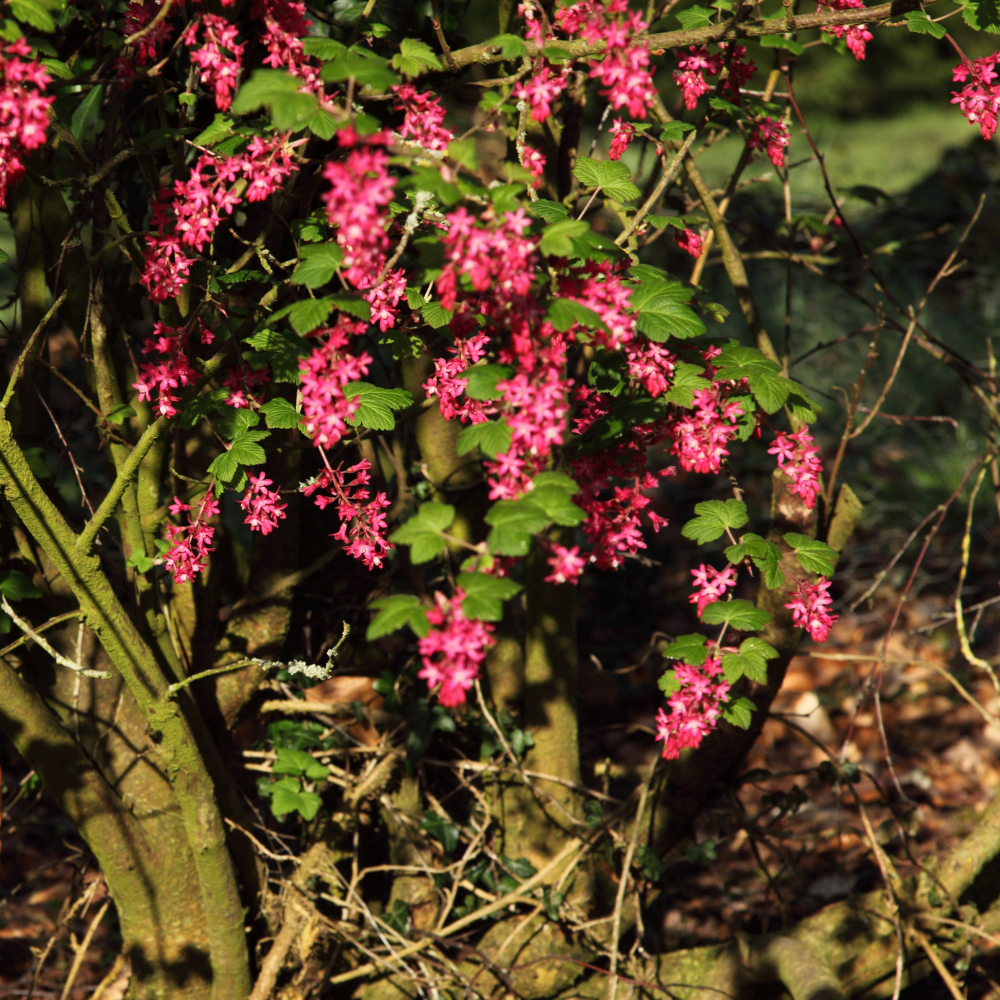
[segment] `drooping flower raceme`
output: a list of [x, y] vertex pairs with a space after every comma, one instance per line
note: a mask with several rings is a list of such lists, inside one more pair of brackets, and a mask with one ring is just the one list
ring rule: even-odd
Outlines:
[[[857, 25], [841, 25], [822, 29], [822, 33], [844, 40], [848, 48], [857, 60], [865, 60], [867, 42], [871, 41], [873, 37], [866, 24]], [[862, 9], [866, 6], [862, 0], [816, 0], [821, 7], [827, 7], [834, 11], [842, 11], [854, 9]]]
[[792, 491], [802, 498], [807, 508], [812, 508], [820, 489], [819, 477], [822, 472], [822, 463], [818, 456], [819, 448], [815, 446], [807, 428], [803, 428], [795, 433], [778, 432], [773, 443], [767, 453], [777, 455], [778, 467], [793, 480]]
[[167, 524], [166, 531], [167, 550], [164, 555], [164, 562], [176, 585], [192, 582], [196, 576], [207, 568], [209, 555], [213, 549], [212, 543], [215, 530], [207, 521], [219, 513], [219, 505], [210, 489], [196, 506], [194, 516], [190, 515], [193, 508], [176, 497], [169, 507], [170, 513], [176, 516], [185, 511], [188, 515], [188, 523], [184, 525]]
[[828, 614], [828, 609], [832, 604], [832, 598], [828, 592], [831, 585], [831, 580], [821, 578], [814, 584], [805, 581], [801, 582], [795, 592], [790, 595], [791, 601], [783, 606], [792, 611], [794, 625], [805, 629], [815, 642], [825, 642], [833, 625], [840, 616]]
[[970, 123], [979, 126], [984, 139], [990, 140], [996, 132], [1000, 107], [1000, 85], [993, 82], [997, 79], [996, 63], [1000, 60], [1000, 51], [990, 56], [976, 59], [970, 63], [964, 60], [953, 69], [953, 80], [964, 84], [961, 91], [953, 93], [952, 104], [958, 104], [962, 113]]
[[288, 505], [276, 502], [280, 499], [280, 491], [268, 489], [272, 484], [263, 471], [258, 474], [247, 472], [249, 486], [241, 502], [241, 507], [246, 513], [244, 523], [250, 526], [251, 530], [267, 535], [278, 526], [278, 521], [287, 517], [284, 512]]
[[657, 716], [657, 739], [663, 741], [662, 757], [669, 760], [678, 758], [683, 749], [697, 748], [708, 733], [715, 729], [722, 710], [721, 705], [728, 701], [730, 685], [724, 678], [720, 659], [709, 656], [701, 667], [678, 662], [673, 672], [680, 688], [668, 698], [669, 715], [661, 707]]
[[702, 563], [698, 568], [691, 571], [697, 590], [690, 595], [689, 603], [696, 604], [699, 617], [706, 605], [722, 600], [727, 590], [736, 586], [736, 569], [732, 566], [728, 566], [721, 571]]
[[782, 122], [776, 122], [767, 115], [763, 120], [754, 126], [747, 140], [747, 146], [752, 149], [765, 151], [775, 166], [780, 168], [784, 166], [784, 150], [790, 143], [787, 126]]
[[491, 636], [494, 626], [480, 621], [467, 619], [462, 611], [463, 589], [456, 587], [452, 599], [439, 592], [435, 593], [436, 607], [427, 612], [427, 618], [433, 627], [427, 635], [419, 640], [418, 647], [423, 666], [417, 675], [433, 689], [439, 686], [437, 694], [440, 703], [447, 708], [465, 703], [467, 692], [473, 687], [481, 665], [494, 641]]
[[48, 111], [55, 99], [41, 93], [51, 81], [51, 76], [38, 60], [31, 58], [31, 48], [23, 38], [14, 42], [0, 43], [0, 208], [5, 207], [8, 189], [23, 176], [25, 169], [22, 159], [25, 154], [45, 144], [48, 121]]

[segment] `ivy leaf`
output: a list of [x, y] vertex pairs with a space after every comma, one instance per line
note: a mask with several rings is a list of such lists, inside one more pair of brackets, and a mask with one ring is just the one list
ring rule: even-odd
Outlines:
[[497, 577], [481, 572], [460, 573], [457, 580], [457, 586], [465, 592], [466, 596], [462, 603], [462, 610], [467, 618], [488, 621], [499, 621], [502, 617], [502, 602], [510, 599], [520, 592], [522, 587], [511, 579], [504, 577]]
[[763, 627], [771, 618], [770, 614], [758, 609], [748, 601], [740, 599], [736, 599], [728, 601], [718, 601], [706, 605], [701, 614], [701, 620], [707, 624], [727, 624], [731, 627], [740, 631], [756, 631]]
[[794, 549], [800, 565], [809, 572], [829, 577], [834, 571], [838, 556], [837, 552], [824, 542], [798, 533], [787, 533], [782, 537], [786, 543]]
[[25, 574], [15, 570], [9, 570], [0, 574], [0, 592], [11, 601], [41, 597], [42, 593]]
[[746, 638], [741, 644], [738, 653], [724, 653], [721, 658], [724, 673], [727, 681], [734, 685], [743, 675], [756, 683], [767, 684], [767, 661], [778, 656], [777, 650], [760, 638], [755, 636]]
[[753, 702], [746, 698], [741, 697], [727, 704], [723, 709], [722, 715], [725, 720], [737, 728], [748, 729], [752, 720], [752, 714], [756, 707]]
[[292, 283], [304, 285], [311, 289], [320, 287], [331, 281], [343, 258], [343, 251], [336, 243], [320, 243], [303, 246], [299, 250], [299, 255], [302, 261], [296, 268], [290, 279]]
[[664, 396], [665, 401], [684, 407], [692, 407], [693, 399], [695, 391], [705, 390], [711, 387], [711, 380], [704, 377], [704, 368], [685, 362], [678, 362], [674, 370], [672, 387]]
[[663, 654], [665, 658], [677, 660], [693, 666], [701, 666], [709, 656], [704, 635], [691, 634], [680, 636], [666, 648]]
[[284, 398], [276, 397], [260, 408], [265, 417], [266, 425], [269, 429], [291, 429], [300, 427], [302, 416], [296, 410], [293, 404]]
[[439, 841], [445, 854], [450, 855], [459, 844], [459, 831], [449, 820], [434, 812], [426, 811], [420, 825], [420, 829], [424, 830]]
[[538, 199], [537, 201], [530, 203], [529, 208], [531, 212], [549, 223], [557, 222], [567, 218], [569, 213], [568, 208], [561, 203], [545, 199]]
[[302, 791], [301, 786], [297, 780], [291, 777], [286, 777], [275, 783], [272, 787], [271, 799], [270, 803], [272, 812], [276, 818], [281, 819], [290, 813], [297, 812], [307, 821], [311, 821], [316, 815], [322, 803], [320, 796], [315, 793]]
[[475, 400], [486, 401], [498, 398], [501, 394], [497, 387], [497, 383], [510, 378], [513, 373], [513, 367], [496, 364], [478, 364], [471, 367], [457, 377], [458, 379], [465, 378], [466, 382], [465, 394], [470, 398]]
[[740, 528], [748, 522], [747, 505], [734, 499], [724, 501], [706, 501], [695, 505], [696, 517], [686, 523], [682, 529], [682, 535], [701, 544], [715, 540], [724, 534], [727, 528]]
[[346, 398], [360, 397], [361, 405], [349, 422], [350, 426], [360, 426], [379, 431], [392, 431], [396, 426], [393, 411], [405, 409], [413, 403], [413, 397], [408, 391], [400, 388], [386, 389], [364, 382], [355, 382], [344, 385], [344, 394]]
[[492, 528], [487, 538], [488, 550], [495, 555], [524, 556], [528, 553], [532, 536], [543, 530], [550, 522], [549, 516], [539, 507], [528, 503], [523, 499], [517, 501], [503, 500], [494, 503], [485, 516], [485, 520]]
[[538, 247], [545, 256], [569, 257], [574, 253], [574, 240], [590, 230], [589, 223], [580, 220], [566, 218], [550, 224], [543, 229]]
[[511, 448], [512, 432], [505, 419], [501, 417], [500, 419], [472, 424], [461, 431], [456, 442], [456, 454], [463, 455], [478, 448], [489, 458], [495, 458], [498, 454], [505, 453]]
[[403, 39], [400, 44], [400, 52], [392, 58], [392, 67], [408, 76], [413, 77], [418, 76], [426, 69], [443, 70], [442, 64], [431, 48], [425, 42], [415, 39]]
[[208, 472], [224, 482], [229, 483], [236, 477], [242, 467], [260, 465], [265, 461], [266, 457], [264, 450], [257, 442], [269, 436], [269, 432], [262, 430], [245, 430], [235, 436], [229, 449], [215, 458], [208, 468]]
[[417, 514], [406, 522], [390, 536], [391, 541], [411, 546], [411, 561], [416, 564], [429, 561], [445, 551], [447, 544], [441, 533], [451, 525], [455, 517], [455, 510], [453, 506], [435, 501], [430, 501], [421, 505]]
[[378, 612], [368, 627], [365, 638], [370, 641], [380, 638], [408, 625], [419, 638], [425, 637], [430, 629], [426, 614], [426, 610], [416, 596], [408, 594], [397, 594], [378, 599], [372, 602], [370, 606]]
[[578, 180], [585, 186], [600, 187], [607, 197], [622, 203], [631, 201], [639, 197], [639, 189], [631, 182], [631, 171], [627, 165], [619, 161], [607, 161], [584, 157], [579, 157], [573, 171]]
[[273, 773], [298, 777], [304, 777], [311, 781], [319, 781], [327, 779], [330, 773], [329, 768], [321, 763], [305, 750], [280, 747], [277, 750], [277, 758], [273, 767]]

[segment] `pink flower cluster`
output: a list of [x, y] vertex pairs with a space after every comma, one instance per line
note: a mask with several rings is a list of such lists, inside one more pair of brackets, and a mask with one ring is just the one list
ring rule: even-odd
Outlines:
[[584, 0], [579, 3], [560, 9], [556, 16], [558, 26], [568, 35], [577, 35], [591, 44], [605, 42], [604, 58], [591, 60], [590, 78], [597, 78], [606, 89], [600, 92], [616, 110], [626, 106], [631, 117], [645, 119], [647, 108], [652, 107], [657, 91], [652, 79], [649, 47], [635, 41], [648, 26], [637, 11], [629, 11], [627, 0], [611, 0], [606, 5], [596, 0]]
[[38, 60], [30, 58], [32, 49], [23, 38], [14, 42], [0, 43], [0, 208], [5, 207], [8, 189], [19, 181], [25, 171], [22, 159], [25, 154], [45, 144], [49, 109], [55, 99], [41, 93], [51, 81], [50, 75]]
[[287, 517], [284, 512], [288, 505], [276, 502], [280, 499], [280, 491], [267, 489], [273, 484], [262, 472], [257, 475], [248, 472], [247, 477], [250, 484], [239, 506], [247, 513], [244, 522], [254, 531], [260, 531], [264, 536], [278, 526], [278, 521]]
[[[156, 363], [144, 363], [139, 365], [139, 378], [133, 385], [140, 401], [154, 403], [153, 409], [157, 416], [174, 417], [178, 412], [176, 405], [180, 398], [173, 391], [192, 383], [197, 377], [197, 373], [191, 366], [185, 351], [186, 334], [183, 329], [170, 327], [158, 321], [154, 326], [153, 336], [144, 340], [142, 354], [158, 353], [165, 359]], [[153, 395], [154, 391], [158, 394], [154, 402]]]
[[398, 132], [405, 138], [409, 138], [419, 146], [432, 151], [444, 151], [454, 137], [454, 133], [443, 126], [445, 110], [441, 105], [439, 96], [428, 93], [419, 93], [411, 82], [392, 87], [398, 98], [394, 110], [404, 111], [404, 121]]
[[689, 603], [696, 604], [699, 617], [707, 605], [723, 599], [727, 590], [735, 587], [737, 581], [735, 567], [729, 566], [721, 571], [702, 563], [697, 569], [691, 570], [697, 590], [690, 595]]
[[728, 45], [737, 43], [720, 43], [718, 53], [710, 53], [707, 46], [690, 46], [687, 52], [678, 56], [678, 69], [673, 74], [674, 81], [682, 92], [686, 106], [690, 111], [695, 108], [700, 97], [708, 93], [712, 88], [705, 77], [718, 74], [728, 67], [728, 73], [719, 85], [720, 95], [736, 104], [740, 104], [740, 88], [751, 79], [756, 70], [754, 62], [746, 57], [746, 47], [738, 44], [729, 59]]
[[356, 283], [358, 288], [366, 291], [364, 297], [371, 307], [371, 323], [378, 324], [382, 333], [394, 327], [398, 316], [398, 306], [406, 291], [406, 277], [404, 269], [391, 269], [385, 272], [379, 283], [375, 285], [385, 264], [385, 255], [380, 255], [377, 266]]
[[576, 584], [588, 562], [587, 558], [580, 556], [579, 546], [567, 547], [553, 543], [548, 546], [550, 554], [546, 560], [553, 571], [545, 578], [545, 582], [557, 584], [571, 583]]
[[545, 156], [538, 150], [533, 147], [524, 144], [521, 148], [521, 160], [522, 164], [532, 175], [534, 179], [533, 187], [537, 188], [540, 186], [544, 176], [544, 171], [547, 161]]
[[197, 512], [193, 518], [190, 513], [193, 508], [175, 496], [174, 501], [168, 508], [174, 516], [188, 511], [188, 525], [167, 524], [166, 531], [167, 550], [164, 555], [165, 565], [177, 584], [191, 583], [197, 574], [207, 568], [209, 554], [213, 548], [212, 544], [215, 529], [208, 524], [209, 520], [220, 512], [219, 502], [214, 498], [211, 487], [197, 506]]
[[696, 259], [701, 256], [703, 249], [703, 241], [701, 235], [697, 232], [686, 227], [683, 230], [673, 229], [674, 238], [678, 246]]
[[[386, 141], [383, 136], [377, 136], [351, 150], [343, 161], [328, 161], [324, 169], [324, 177], [332, 186], [323, 196], [329, 223], [337, 229], [337, 242], [345, 250], [343, 274], [348, 281], [356, 285], [375, 269], [389, 244], [385, 231], [386, 208], [393, 199], [394, 183], [388, 172], [388, 155], [375, 144]], [[343, 145], [353, 145], [357, 136], [345, 129], [338, 132], [338, 141]]]
[[657, 716], [657, 739], [663, 741], [662, 757], [669, 760], [678, 758], [682, 750], [697, 748], [707, 734], [716, 728], [723, 703], [727, 702], [730, 685], [724, 678], [720, 659], [709, 656], [701, 667], [678, 662], [674, 673], [681, 688], [667, 699], [671, 711], [669, 715], [661, 708]]
[[470, 338], [456, 338], [454, 345], [446, 348], [453, 357], [435, 359], [435, 372], [422, 387], [428, 396], [437, 396], [439, 400], [439, 410], [446, 420], [458, 419], [462, 422], [481, 423], [487, 419], [483, 402], [464, 396], [467, 380], [461, 376], [466, 374], [469, 368], [484, 357], [490, 338], [485, 334], [479, 333]]
[[304, 55], [301, 39], [309, 34], [308, 30], [312, 22], [305, 18], [306, 5], [298, 0], [254, 0], [251, 16], [263, 22], [264, 30], [262, 40], [268, 52], [262, 61], [267, 65], [288, 70], [293, 75], [304, 78], [312, 90], [316, 85], [322, 90], [322, 84], [319, 80], [319, 67], [313, 65], [310, 57]]
[[236, 409], [258, 407], [263, 404], [263, 397], [254, 394], [253, 390], [261, 388], [270, 383], [270, 373], [266, 367], [254, 370], [250, 370], [244, 367], [240, 358], [240, 366], [230, 372], [223, 382], [224, 386], [230, 389], [230, 394], [225, 400], [225, 404]]
[[812, 509], [820, 489], [819, 477], [822, 472], [822, 463], [818, 456], [819, 448], [815, 446], [807, 428], [804, 427], [796, 433], [778, 432], [768, 453], [776, 455], [779, 468], [793, 480], [792, 490], [802, 498], [808, 508]]
[[611, 160], [619, 160], [628, 147], [635, 134], [635, 126], [620, 119], [615, 119], [609, 131], [612, 139], [608, 155]]
[[[848, 48], [857, 60], [865, 60], [867, 42], [871, 41], [873, 37], [865, 24], [858, 25], [843, 25], [822, 29], [822, 34], [831, 35], [839, 39], [843, 38]], [[834, 11], [841, 11], [853, 9], [861, 9], [865, 7], [863, 0], [817, 0], [819, 6], [828, 8]]]
[[147, 290], [150, 300], [154, 303], [160, 303], [178, 295], [187, 282], [190, 269], [194, 261], [184, 253], [178, 236], [169, 233], [147, 236], [147, 249], [143, 251], [145, 266], [140, 282]]
[[790, 141], [787, 126], [782, 122], [775, 121], [766, 115], [764, 120], [754, 126], [747, 140], [747, 146], [751, 149], [765, 151], [775, 166], [779, 168], [783, 167], [785, 162], [784, 151]]
[[[237, 86], [242, 66], [242, 59], [246, 43], [237, 43], [238, 27], [217, 14], [203, 14], [193, 20], [182, 36], [182, 42], [189, 47], [191, 61], [199, 70], [200, 82], [211, 87], [214, 91], [216, 107], [221, 111], [227, 111], [232, 103], [233, 93]], [[198, 43], [199, 28], [203, 29], [203, 37], [200, 47]]]
[[490, 635], [495, 626], [476, 620], [467, 620], [460, 605], [466, 594], [457, 586], [451, 599], [439, 592], [435, 593], [436, 607], [426, 613], [428, 619], [434, 627], [417, 645], [424, 665], [418, 674], [432, 689], [440, 685], [437, 693], [441, 705], [450, 708], [463, 704], [479, 673], [480, 666], [494, 642]]
[[953, 69], [953, 80], [964, 84], [961, 91], [953, 93], [952, 104], [958, 104], [962, 114], [971, 123], [979, 126], [984, 139], [990, 140], [997, 130], [998, 114], [1000, 107], [1000, 85], [993, 82], [997, 79], [996, 63], [1000, 60], [1000, 51], [990, 56], [976, 59], [970, 63], [964, 60]]
[[814, 585], [806, 581], [801, 582], [795, 592], [790, 595], [791, 601], [783, 606], [792, 611], [795, 626], [804, 628], [815, 642], [825, 642], [833, 625], [840, 616], [828, 614], [828, 609], [832, 604], [832, 598], [828, 592], [832, 582], [821, 577]]
[[714, 382], [709, 389], [699, 390], [694, 393], [693, 408], [683, 410], [674, 421], [671, 431], [674, 438], [671, 453], [677, 456], [683, 470], [701, 473], [719, 473], [723, 459], [729, 455], [727, 444], [738, 432], [737, 419], [743, 413], [739, 404], [725, 401], [723, 386]]
[[316, 336], [326, 336], [325, 342], [299, 363], [303, 412], [303, 427], [318, 448], [334, 447], [348, 432], [348, 423], [360, 406], [360, 397], [348, 398], [343, 391], [347, 383], [360, 380], [368, 371], [373, 359], [366, 352], [354, 357], [346, 352], [350, 337], [364, 332], [367, 324], [342, 319], [335, 328], [317, 331]]
[[315, 495], [314, 503], [322, 509], [331, 504], [335, 505], [342, 527], [330, 537], [344, 543], [344, 552], [359, 560], [370, 570], [381, 566], [386, 553], [395, 546], [386, 540], [386, 509], [392, 504], [385, 493], [379, 492], [370, 500], [370, 463], [363, 460], [347, 469], [327, 467], [319, 476], [301, 488], [303, 494], [309, 496]]
[[[129, 56], [120, 56], [117, 63], [116, 70], [119, 76], [127, 79], [134, 76], [136, 64], [141, 67], [154, 61], [158, 56], [161, 47], [171, 36], [173, 29], [166, 16], [158, 25], [136, 42]], [[162, 7], [160, 0], [143, 0], [138, 3], [134, 0], [127, 5], [124, 24], [124, 34], [126, 38], [146, 28], [154, 19]]]
[[519, 83], [514, 90], [514, 96], [520, 101], [525, 101], [530, 105], [532, 118], [537, 121], [544, 121], [551, 115], [553, 103], [566, 88], [570, 70], [568, 66], [556, 73], [548, 66], [543, 66], [540, 71], [523, 83]]

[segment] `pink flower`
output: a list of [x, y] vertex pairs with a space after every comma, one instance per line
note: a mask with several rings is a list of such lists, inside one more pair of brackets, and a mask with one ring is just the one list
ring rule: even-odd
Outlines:
[[779, 431], [767, 453], [776, 455], [779, 468], [793, 480], [792, 492], [801, 496], [807, 508], [812, 509], [820, 489], [819, 477], [822, 472], [822, 463], [818, 456], [819, 449], [815, 446], [807, 428], [803, 427], [799, 432], [792, 434]]
[[[208, 557], [213, 549], [212, 543], [215, 529], [206, 522], [219, 513], [219, 505], [210, 488], [198, 505], [196, 515], [192, 518], [189, 512], [187, 525], [167, 524], [166, 537], [168, 548], [164, 555], [164, 562], [176, 584], [189, 583], [208, 566]], [[191, 511], [191, 507], [175, 497], [175, 502], [168, 508], [175, 514]]]
[[[874, 38], [864, 23], [859, 25], [842, 25], [822, 29], [823, 34], [845, 39], [848, 48], [857, 60], [865, 60], [866, 43]], [[818, 4], [836, 11], [865, 8], [864, 0], [817, 0]]]
[[992, 82], [997, 78], [996, 64], [1000, 59], [1000, 51], [990, 56], [976, 59], [970, 63], [964, 61], [953, 69], [953, 81], [965, 83], [960, 92], [953, 92], [952, 104], [958, 104], [962, 113], [970, 123], [979, 125], [984, 139], [990, 140], [997, 130], [998, 114], [1000, 107], [1000, 87]]
[[184, 351], [185, 332], [181, 329], [169, 327], [158, 321], [154, 326], [154, 336], [144, 341], [143, 354], [158, 353], [166, 356], [159, 363], [144, 363], [139, 366], [139, 379], [133, 383], [140, 401], [153, 403], [154, 413], [172, 418], [179, 412], [175, 404], [180, 400], [173, 390], [186, 386], [197, 378], [197, 372], [192, 368]]
[[680, 688], [667, 700], [671, 711], [669, 715], [661, 708], [657, 716], [657, 739], [663, 741], [662, 758], [677, 759], [683, 749], [696, 749], [707, 734], [716, 728], [721, 712], [721, 705], [728, 701], [730, 686], [722, 675], [721, 660], [709, 656], [703, 665], [698, 667], [679, 662], [673, 671]]
[[0, 207], [5, 207], [8, 188], [18, 182], [25, 172], [23, 158], [25, 154], [45, 144], [49, 119], [48, 112], [55, 98], [40, 94], [51, 81], [50, 75], [38, 61], [30, 59], [31, 49], [23, 38], [15, 42], [7, 43], [0, 42]]
[[729, 566], [721, 571], [702, 563], [697, 569], [691, 570], [696, 585], [698, 589], [689, 596], [689, 603], [697, 604], [697, 612], [700, 616], [706, 605], [719, 601], [724, 597], [726, 590], [735, 587], [737, 581], [735, 567]]
[[627, 149], [635, 133], [635, 128], [632, 124], [623, 122], [620, 118], [614, 120], [613, 124], [609, 131], [612, 136], [612, 140], [608, 156], [612, 160], [620, 160], [621, 156]]
[[747, 146], [752, 149], [765, 150], [774, 165], [779, 168], [784, 166], [784, 150], [789, 144], [789, 138], [787, 126], [781, 122], [776, 122], [769, 117], [765, 117], [763, 121], [755, 125], [747, 141]]
[[726, 445], [738, 433], [737, 417], [740, 410], [733, 404], [723, 403], [720, 397], [721, 386], [715, 382], [710, 389], [695, 391], [693, 406], [676, 419], [672, 428], [674, 440], [671, 453], [677, 455], [683, 470], [704, 473], [717, 473], [720, 469], [722, 460], [729, 455]]
[[[214, 89], [216, 106], [221, 111], [226, 111], [231, 106], [233, 93], [238, 83], [245, 44], [236, 42], [238, 27], [219, 15], [206, 13], [193, 20], [183, 36], [183, 43], [190, 48], [191, 61], [200, 71], [200, 80]], [[197, 43], [199, 25], [204, 29], [204, 40], [199, 48]]]
[[448, 420], [457, 418], [462, 422], [481, 423], [487, 419], [482, 402], [465, 397], [466, 379], [461, 377], [473, 364], [485, 357], [485, 346], [491, 339], [484, 334], [478, 334], [469, 339], [458, 338], [446, 350], [455, 357], [435, 359], [435, 373], [422, 387], [428, 396], [438, 396], [441, 414]]
[[532, 118], [537, 121], [543, 121], [551, 115], [551, 105], [567, 86], [568, 67], [559, 74], [553, 74], [549, 67], [545, 65], [540, 72], [525, 83], [519, 83], [513, 92], [516, 98], [530, 103]]
[[440, 685], [437, 694], [442, 705], [449, 708], [465, 703], [467, 692], [473, 687], [481, 665], [494, 641], [490, 636], [495, 626], [481, 622], [467, 620], [460, 605], [466, 594], [457, 587], [453, 598], [449, 599], [439, 592], [435, 594], [436, 607], [427, 613], [428, 621], [436, 627], [417, 643], [423, 666], [418, 675], [432, 689]]
[[803, 580], [791, 597], [791, 601], [784, 606], [793, 612], [793, 621], [796, 626], [804, 628], [815, 642], [825, 642], [832, 626], [840, 616], [829, 614], [827, 610], [832, 603], [832, 598], [828, 593], [832, 581], [820, 578], [815, 585]]
[[405, 138], [410, 138], [417, 144], [431, 151], [444, 151], [454, 137], [454, 133], [442, 125], [445, 115], [445, 109], [441, 106], [439, 96], [428, 93], [418, 93], [412, 82], [392, 87], [397, 96], [398, 101], [394, 108], [405, 112], [404, 121], [398, 132]]
[[679, 247], [689, 253], [692, 257], [697, 258], [701, 256], [703, 248], [703, 242], [700, 235], [696, 232], [686, 227], [683, 231], [676, 229], [673, 230], [674, 237]]
[[588, 560], [579, 556], [579, 546], [568, 548], [554, 543], [549, 547], [552, 554], [548, 557], [547, 561], [552, 568], [552, 573], [545, 578], [545, 582], [557, 584], [572, 583], [577, 583]]
[[546, 163], [546, 158], [539, 150], [524, 144], [521, 148], [521, 156], [522, 164], [532, 175], [534, 179], [533, 187], [537, 188], [540, 186], [544, 176], [544, 170]]
[[251, 530], [259, 531], [266, 536], [277, 526], [278, 521], [286, 517], [284, 512], [288, 505], [277, 503], [280, 496], [279, 492], [267, 489], [273, 482], [265, 477], [265, 473], [261, 472], [258, 476], [249, 472], [247, 477], [250, 484], [241, 502], [241, 507], [247, 514], [243, 522], [250, 526]]

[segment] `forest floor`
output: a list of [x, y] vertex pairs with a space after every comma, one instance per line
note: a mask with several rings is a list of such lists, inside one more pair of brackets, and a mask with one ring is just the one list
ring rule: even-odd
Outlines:
[[[880, 687], [882, 726], [870, 695], [858, 708], [858, 695], [876, 664], [894, 600], [884, 590], [871, 610], [843, 614], [825, 646], [797, 657], [734, 794], [700, 819], [693, 839], [669, 859], [663, 892], [647, 919], [646, 946], [664, 950], [726, 940], [738, 933], [773, 932], [830, 902], [878, 887], [879, 877], [862, 825], [863, 807], [877, 836], [905, 878], [928, 858], [944, 853], [966, 834], [1000, 783], [1000, 727], [986, 722], [1000, 707], [991, 679], [967, 671], [952, 651], [946, 606], [932, 597], [907, 603], [890, 643]], [[120, 1000], [127, 983], [113, 978], [120, 941], [99, 871], [45, 792], [36, 788], [7, 748], [3, 762], [6, 789], [25, 788], [15, 801], [10, 790], [0, 826], [0, 997]], [[633, 717], [631, 726], [608, 727], [588, 753], [594, 787], [613, 774], [622, 783], [651, 760], [656, 748], [649, 736], [650, 718]], [[970, 1000], [1000, 999], [1000, 964], [982, 953], [969, 955], [964, 985]], [[609, 674], [591, 663], [580, 678], [584, 704], [607, 698]], [[837, 785], [821, 765], [832, 757], [858, 765], [855, 785]], [[653, 658], [614, 684], [643, 687], [660, 668]], [[949, 997], [943, 982], [926, 980], [902, 995], [911, 999]]]

